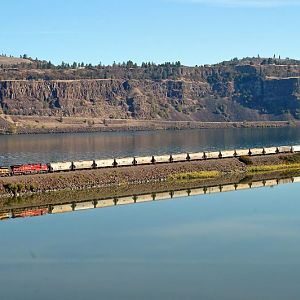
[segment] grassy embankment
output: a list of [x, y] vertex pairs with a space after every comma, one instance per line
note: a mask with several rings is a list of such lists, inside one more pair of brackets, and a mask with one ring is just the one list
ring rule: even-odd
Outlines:
[[293, 155], [284, 157], [281, 158], [282, 162], [281, 164], [271, 165], [267, 165], [251, 166], [251, 162], [245, 163], [250, 166], [247, 167], [247, 172], [249, 175], [256, 174], [276, 172], [291, 171], [300, 170], [300, 154], [298, 153]]
[[[300, 170], [300, 154], [298, 153], [290, 156], [285, 156], [281, 157], [282, 163], [280, 164], [275, 164], [265, 165], [267, 164], [259, 165], [253, 165], [253, 162], [250, 156], [243, 156], [238, 159], [247, 166], [246, 173], [248, 175], [260, 174], [278, 172], [286, 172]], [[223, 173], [219, 171], [198, 171], [200, 172], [195, 172], [177, 173], [169, 176], [169, 180], [174, 181], [180, 181], [198, 179], [207, 179], [220, 177]]]

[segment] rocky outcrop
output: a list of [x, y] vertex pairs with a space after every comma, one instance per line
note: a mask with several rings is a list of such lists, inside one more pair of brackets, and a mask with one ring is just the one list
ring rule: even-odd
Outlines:
[[0, 98], [3, 111], [8, 114], [35, 115], [90, 116], [108, 118], [131, 118], [150, 119], [158, 117], [168, 119], [170, 114], [181, 111], [182, 107], [197, 106], [197, 100], [210, 94], [211, 90], [209, 85], [195, 82], [173, 81], [163, 81], [159, 82], [146, 80], [141, 81], [133, 80], [125, 80], [102, 79], [100, 80], [79, 80], [57, 81], [34, 81], [30, 80], [10, 81], [4, 81], [0, 82]]
[[242, 77], [238, 78], [235, 82], [235, 99], [245, 106], [258, 110], [263, 113], [278, 115], [290, 114], [298, 120], [300, 111], [300, 78], [271, 78], [263, 79], [255, 74], [254, 76]]
[[[76, 116], [109, 119], [146, 119], [204, 121], [259, 121], [300, 119], [300, 76], [300, 65], [265, 65], [263, 60], [259, 64], [233, 63], [191, 68], [185, 67], [155, 67], [150, 75], [149, 68], [128, 68], [122, 67], [110, 68], [67, 70], [34, 70], [26, 69], [22, 70], [14, 69], [10, 74], [0, 70], [2, 78], [8, 77], [13, 79], [0, 81], [0, 104], [4, 114], [8, 115], [43, 116], [56, 116], [61, 117]], [[97, 78], [108, 74], [111, 79]], [[16, 79], [24, 76], [31, 79]], [[45, 79], [47, 77], [56, 78], [51, 80]], [[86, 76], [78, 80], [73, 78]], [[149, 79], [151, 76], [159, 79]], [[161, 77], [173, 77], [165, 79]]]

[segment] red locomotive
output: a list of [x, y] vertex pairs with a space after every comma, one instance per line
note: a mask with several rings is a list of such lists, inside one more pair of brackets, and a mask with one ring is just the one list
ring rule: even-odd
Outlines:
[[38, 164], [29, 164], [17, 165], [11, 166], [11, 171], [12, 175], [20, 175], [33, 174], [42, 173], [46, 173], [48, 172], [48, 168], [47, 164], [40, 163]]
[[42, 208], [40, 209], [31, 209], [18, 212], [14, 212], [13, 215], [14, 218], [22, 218], [29, 217], [40, 216], [48, 214], [48, 208]]

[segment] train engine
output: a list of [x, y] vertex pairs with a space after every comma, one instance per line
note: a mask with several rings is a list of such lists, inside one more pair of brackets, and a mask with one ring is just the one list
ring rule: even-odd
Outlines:
[[35, 164], [30, 164], [14, 165], [10, 167], [11, 169], [11, 174], [14, 175], [22, 175], [35, 174], [48, 173], [48, 168], [47, 164], [41, 163], [37, 163]]

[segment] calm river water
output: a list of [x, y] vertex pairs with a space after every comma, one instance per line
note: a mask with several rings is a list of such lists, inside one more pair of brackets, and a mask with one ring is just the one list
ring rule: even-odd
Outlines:
[[219, 150], [233, 148], [246, 148], [259, 146], [300, 144], [300, 132], [299, 128], [252, 128], [248, 129], [213, 129], [170, 131], [138, 132], [129, 132], [69, 134], [26, 135], [0, 136], [0, 165], [7, 165], [32, 162], [45, 162], [66, 160], [69, 161], [74, 160], [89, 159], [109, 157], [117, 157], [185, 152], [193, 152], [216, 149]]
[[28, 299], [35, 300], [66, 299], [79, 300], [86, 299], [133, 300], [137, 299], [150, 300], [204, 299], [217, 300], [283, 300], [298, 300], [300, 293], [300, 205], [299, 196], [300, 184], [289, 184], [283, 186], [185, 198], [77, 212], [66, 214], [3, 221], [0, 225], [1, 244], [0, 249], [0, 269], [1, 299], [9, 300]]

